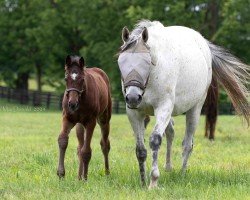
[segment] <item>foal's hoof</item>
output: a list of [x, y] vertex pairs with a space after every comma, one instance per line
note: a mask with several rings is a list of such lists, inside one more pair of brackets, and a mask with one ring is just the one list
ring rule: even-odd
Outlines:
[[87, 178], [85, 178], [82, 176], [78, 176], [78, 180], [80, 181], [87, 182]]
[[57, 170], [57, 174], [60, 179], [65, 177], [65, 171], [63, 170]]
[[108, 175], [106, 176], [110, 175], [110, 173], [109, 169], [106, 169], [105, 171], [105, 175]]

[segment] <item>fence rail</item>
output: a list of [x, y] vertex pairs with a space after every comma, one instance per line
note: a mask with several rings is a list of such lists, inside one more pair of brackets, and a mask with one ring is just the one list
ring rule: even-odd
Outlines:
[[[0, 86], [0, 99], [4, 99], [11, 103], [17, 103], [26, 105], [39, 106], [46, 107], [46, 109], [62, 110], [62, 104], [63, 94], [58, 94], [50, 92], [39, 92], [32, 90], [23, 90]], [[124, 102], [116, 99], [113, 99], [112, 106], [113, 113], [117, 113], [117, 114], [126, 112], [126, 106]], [[231, 103], [223, 103], [219, 104], [219, 114], [234, 114], [234, 110]]]
[[[62, 110], [62, 106], [63, 94], [59, 94], [50, 92], [40, 92], [32, 90], [25, 90], [9, 88], [9, 87], [0, 86], [0, 99], [4, 99], [11, 103], [18, 103], [24, 105], [28, 105], [46, 107], [46, 109]], [[113, 104], [113, 112], [116, 113], [125, 113], [126, 110], [125, 103], [121, 101], [113, 99], [112, 106]]]

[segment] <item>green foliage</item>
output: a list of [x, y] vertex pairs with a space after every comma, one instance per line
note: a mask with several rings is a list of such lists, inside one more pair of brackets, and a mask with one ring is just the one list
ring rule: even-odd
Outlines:
[[[176, 134], [173, 144], [173, 157], [174, 171], [165, 173], [164, 169], [166, 146], [166, 142], [164, 138], [159, 153], [159, 165], [160, 173], [159, 188], [151, 191], [141, 188], [138, 165], [135, 153], [135, 141], [127, 117], [123, 115], [113, 115], [111, 123], [110, 142], [111, 140], [110, 162], [111, 174], [107, 178], [104, 174], [104, 163], [100, 145], [101, 133], [99, 127], [96, 128], [92, 142], [92, 157], [89, 168], [89, 179], [86, 183], [77, 180], [78, 160], [76, 153], [77, 141], [74, 129], [71, 134], [65, 160], [66, 176], [64, 180], [59, 181], [56, 172], [58, 157], [58, 148], [57, 139], [60, 129], [61, 113], [55, 112], [20, 112], [14, 113], [1, 111], [0, 126], [0, 199], [124, 199], [248, 199], [250, 194], [250, 176], [249, 172], [250, 156], [250, 138], [248, 130], [241, 124], [240, 119], [230, 116], [220, 116], [218, 124], [215, 141], [211, 142], [204, 138], [204, 117], [196, 133], [194, 143], [194, 150], [189, 161], [189, 169], [185, 177], [181, 173], [181, 144], [183, 137], [185, 121], [183, 116], [175, 118], [175, 126]], [[151, 155], [148, 143], [149, 136], [154, 124], [150, 123], [145, 136], [148, 153], [146, 165], [148, 175], [151, 165]]]
[[[246, 62], [250, 62], [249, 35], [250, 31], [249, 6], [249, 2], [244, 0], [227, 0], [219, 1], [213, 0], [209, 1], [199, 0], [193, 1], [175, 0], [171, 1], [151, 0], [146, 1], [138, 0], [134, 0], [130, 1], [126, 0], [94, 0], [90, 1], [84, 0], [80, 1], [76, 0], [65, 1], [61, 0], [40, 1], [40, 0], [27, 1], [21, 0], [0, 0], [0, 79], [3, 79], [8, 85], [13, 86], [17, 78], [18, 73], [23, 72], [42, 77], [42, 84], [46, 83], [60, 91], [64, 91], [64, 59], [67, 54], [81, 54], [85, 58], [87, 66], [96, 66], [102, 68], [110, 77], [113, 94], [114, 97], [121, 97], [120, 75], [117, 65], [117, 59], [116, 54], [121, 44], [121, 37], [120, 35], [122, 27], [126, 25], [131, 30], [136, 22], [141, 19], [160, 20], [165, 26], [176, 25], [184, 25], [195, 29], [203, 34], [206, 38], [211, 39], [217, 43], [228, 48]], [[39, 76], [39, 68], [42, 72]]]

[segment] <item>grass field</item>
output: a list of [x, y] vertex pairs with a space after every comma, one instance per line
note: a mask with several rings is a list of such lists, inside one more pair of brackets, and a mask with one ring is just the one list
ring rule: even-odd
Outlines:
[[[166, 141], [164, 139], [160, 150], [159, 167], [161, 175], [158, 190], [149, 190], [140, 187], [138, 167], [135, 152], [135, 142], [126, 115], [113, 115], [111, 125], [111, 131], [110, 135], [111, 145], [110, 159], [111, 173], [107, 178], [104, 174], [103, 157], [99, 146], [100, 134], [100, 128], [96, 128], [92, 145], [93, 151], [89, 169], [89, 182], [82, 182], [77, 180], [78, 160], [76, 153], [77, 142], [74, 130], [72, 131], [66, 155], [66, 178], [60, 182], [56, 174], [58, 155], [57, 137], [60, 129], [61, 113], [35, 110], [31, 108], [26, 110], [14, 110], [17, 108], [6, 110], [0, 109], [0, 199], [101, 199], [250, 199], [250, 131], [243, 126], [240, 119], [234, 116], [219, 116], [216, 139], [213, 143], [203, 137], [204, 118], [202, 118], [194, 140], [195, 144], [193, 153], [189, 161], [189, 169], [185, 177], [180, 173], [181, 161], [181, 145], [184, 129], [184, 116], [175, 118], [175, 126], [176, 134], [173, 146], [173, 158], [174, 170], [170, 172], [165, 172], [163, 167], [165, 160]], [[148, 150], [147, 167], [147, 174], [149, 173], [151, 158], [148, 143], [149, 134], [153, 126], [151, 121], [145, 137]]]

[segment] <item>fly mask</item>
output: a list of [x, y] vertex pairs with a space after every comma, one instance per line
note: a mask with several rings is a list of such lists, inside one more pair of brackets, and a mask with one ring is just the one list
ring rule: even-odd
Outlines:
[[144, 91], [145, 88], [147, 83], [150, 71], [150, 67], [152, 63], [149, 48], [146, 43], [143, 42], [142, 39], [138, 39], [140, 40], [137, 40], [134, 48], [131, 48], [123, 52], [119, 55], [118, 62], [119, 67], [124, 85], [124, 89], [125, 88], [129, 86], [134, 86], [138, 87]]

